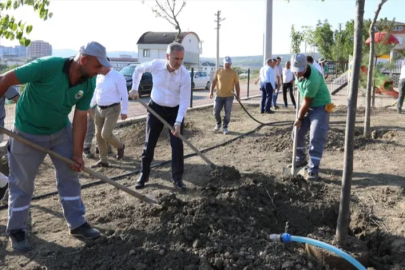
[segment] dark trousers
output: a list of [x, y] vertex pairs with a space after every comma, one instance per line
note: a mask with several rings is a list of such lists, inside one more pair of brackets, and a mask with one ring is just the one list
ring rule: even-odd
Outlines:
[[[149, 176], [150, 172], [150, 166], [152, 161], [154, 157], [154, 150], [160, 135], [164, 126], [156, 117], [148, 112], [147, 114], [146, 129], [146, 134], [145, 143], [142, 155], [141, 171], [145, 177]], [[181, 180], [184, 172], [184, 154], [183, 143], [181, 139], [175, 136], [169, 131], [170, 136], [170, 140], [172, 151], [172, 176], [173, 180]], [[151, 100], [149, 104], [150, 108], [154, 111], [171, 125], [173, 126], [176, 120], [177, 115], [179, 106], [173, 107], [164, 107], [157, 104]], [[183, 134], [184, 126], [184, 120], [181, 125], [181, 134]]]
[[261, 85], [260, 89], [262, 93], [260, 108], [261, 113], [268, 112], [270, 111], [271, 104], [273, 92], [273, 88], [271, 83], [261, 83]]
[[402, 109], [403, 104], [405, 96], [405, 79], [400, 79], [399, 82], [398, 86], [399, 90], [399, 94], [398, 98], [397, 107], [398, 109]]
[[296, 105], [294, 96], [292, 83], [284, 83], [283, 86], [283, 98], [285, 107], [287, 107], [288, 104], [287, 99], [287, 92], [288, 90], [290, 94], [290, 98], [292, 103], [295, 109]]

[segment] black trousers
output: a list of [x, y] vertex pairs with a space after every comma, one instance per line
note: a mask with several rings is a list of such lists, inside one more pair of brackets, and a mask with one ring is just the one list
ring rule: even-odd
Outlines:
[[[149, 176], [151, 163], [154, 157], [154, 150], [160, 135], [164, 126], [154, 115], [148, 112], [147, 114], [146, 129], [146, 135], [144, 147], [142, 155], [141, 171], [145, 177]], [[181, 180], [184, 172], [184, 151], [182, 139], [174, 136], [169, 130], [172, 153], [172, 176], [173, 180]], [[154, 111], [171, 125], [173, 126], [176, 120], [179, 106], [173, 107], [165, 107], [157, 104], [151, 100], [149, 104], [150, 108], [154, 110]], [[184, 126], [184, 120], [181, 125], [181, 134], [183, 134]]]
[[296, 105], [293, 90], [292, 83], [283, 83], [283, 98], [285, 107], [287, 107], [288, 104], [287, 99], [287, 92], [289, 89], [290, 97], [291, 101], [294, 107], [296, 107]]

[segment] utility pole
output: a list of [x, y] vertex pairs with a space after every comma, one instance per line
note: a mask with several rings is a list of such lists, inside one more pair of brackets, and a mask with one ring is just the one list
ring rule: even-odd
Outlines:
[[267, 0], [266, 3], [266, 12], [265, 39], [265, 48], [263, 58], [263, 65], [265, 65], [266, 59], [270, 58], [272, 55], [272, 26], [273, 4], [273, 0]]
[[216, 16], [216, 20], [215, 21], [217, 24], [217, 28], [215, 28], [217, 31], [217, 47], [216, 64], [216, 69], [220, 68], [219, 67], [219, 32], [221, 24], [219, 23], [224, 20], [226, 19], [219, 16], [221, 15], [221, 11], [219, 11], [214, 15]]

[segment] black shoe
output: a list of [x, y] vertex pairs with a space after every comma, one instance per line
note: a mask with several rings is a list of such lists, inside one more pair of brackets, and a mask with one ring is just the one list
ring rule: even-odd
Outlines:
[[98, 154], [99, 154], [99, 149], [96, 145], [95, 149], [95, 153]]
[[26, 238], [26, 236], [25, 231], [21, 230], [12, 230], [9, 236], [13, 250], [21, 252], [27, 252], [31, 250], [31, 248]]
[[93, 158], [94, 156], [91, 152], [90, 148], [84, 148], [83, 151], [83, 156], [87, 158]]
[[269, 111], [264, 112], [267, 114], [274, 114], [274, 111], [271, 110]]
[[177, 180], [172, 180], [174, 185], [176, 189], [181, 190], [185, 190], [186, 188], [186, 187], [182, 181], [181, 179]]
[[95, 164], [90, 167], [92, 168], [96, 168], [103, 167], [107, 168], [109, 167], [109, 163], [105, 163], [105, 162], [100, 161]]
[[144, 176], [141, 172], [141, 174], [138, 180], [135, 185], [135, 189], [140, 189], [144, 188], [146, 182], [148, 182], [149, 178], [149, 176]]
[[122, 159], [124, 155], [125, 146], [123, 143], [123, 147], [121, 149], [117, 149], [117, 153], [116, 158], [118, 160]]
[[274, 106], [275, 109], [279, 109], [281, 107], [277, 106]]
[[306, 160], [305, 161], [297, 162], [295, 162], [295, 166], [296, 168], [301, 167], [305, 167], [308, 163]]
[[70, 231], [70, 235], [74, 236], [75, 237], [81, 237], [85, 239], [95, 239], [99, 237], [100, 237], [100, 232], [96, 229], [92, 228], [87, 222], [75, 229]]
[[0, 201], [2, 201], [6, 199], [7, 195], [8, 188], [9, 184], [7, 183], [4, 187], [0, 188]]

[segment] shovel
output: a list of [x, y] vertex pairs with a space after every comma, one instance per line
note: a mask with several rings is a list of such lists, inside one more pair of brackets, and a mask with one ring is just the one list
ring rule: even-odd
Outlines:
[[[295, 167], [295, 165], [297, 149], [298, 136], [297, 135], [298, 129], [295, 125], [293, 128], [293, 144], [292, 163], [288, 166], [283, 168], [283, 175], [287, 176], [291, 174], [291, 175], [295, 176], [299, 174], [303, 176], [304, 176], [305, 170], [305, 166], [303, 167]], [[298, 119], [300, 107], [300, 95], [299, 90], [297, 90], [297, 94], [296, 119]]]
[[[153, 205], [158, 205], [157, 201], [152, 197], [141, 194], [127, 187], [122, 185], [111, 179], [101, 174], [86, 167], [84, 167], [83, 171], [114, 186], [119, 189], [140, 200]], [[33, 148], [37, 150], [48, 154], [70, 165], [76, 164], [76, 162], [57, 153], [51, 150], [47, 149], [32, 142], [0, 126], [0, 133], [3, 133], [16, 140]]]
[[[207, 158], [192, 144], [181, 134], [178, 134], [178, 137], [200, 156], [212, 169], [216, 169], [216, 165]], [[166, 126], [169, 130], [173, 131], [174, 129], [173, 127], [158, 114], [152, 109], [144, 102], [139, 98], [136, 100], [151, 113]]]

